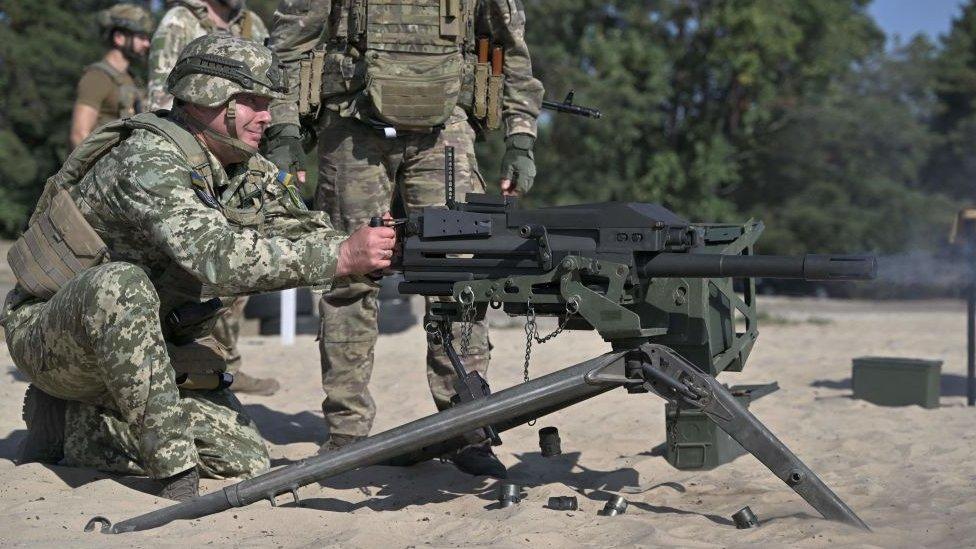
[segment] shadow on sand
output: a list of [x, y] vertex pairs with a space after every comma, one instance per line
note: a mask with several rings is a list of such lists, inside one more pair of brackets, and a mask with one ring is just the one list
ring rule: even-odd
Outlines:
[[[334, 512], [349, 512], [364, 508], [376, 511], [393, 511], [416, 505], [447, 502], [466, 495], [474, 495], [484, 500], [486, 510], [498, 507], [496, 499], [500, 481], [483, 477], [474, 477], [458, 472], [451, 464], [429, 461], [410, 467], [376, 466], [346, 473], [320, 482], [322, 486], [343, 490], [358, 489], [369, 497], [364, 501], [355, 503], [336, 498], [309, 498], [301, 501], [301, 507]], [[618, 493], [631, 493], [639, 483], [639, 474], [635, 469], [628, 468], [606, 471], [591, 469], [579, 465], [580, 452], [573, 452], [546, 459], [537, 452], [515, 455], [520, 461], [510, 468], [507, 481], [529, 488], [553, 484], [564, 484], [574, 492], [600, 506]], [[635, 508], [658, 514], [682, 514], [699, 515], [717, 524], [731, 525], [732, 521], [724, 517], [665, 506], [657, 506], [641, 502], [630, 502]], [[642, 492], [663, 488], [684, 492], [686, 488], [678, 483], [668, 482], [645, 488]]]
[[328, 438], [328, 430], [321, 415], [317, 415], [309, 411], [304, 411], [294, 414], [285, 413], [271, 409], [262, 404], [249, 404], [244, 406], [247, 413], [255, 422], [261, 435], [272, 444], [282, 445], [305, 442], [320, 444]]
[[[967, 393], [967, 380], [965, 376], [954, 374], [942, 374], [940, 380], [940, 393], [942, 397], [964, 397]], [[823, 380], [817, 380], [811, 383], [811, 387], [844, 390], [852, 390], [852, 379], [849, 377], [844, 379], [834, 380], [825, 379]], [[848, 398], [853, 398], [849, 393]]]

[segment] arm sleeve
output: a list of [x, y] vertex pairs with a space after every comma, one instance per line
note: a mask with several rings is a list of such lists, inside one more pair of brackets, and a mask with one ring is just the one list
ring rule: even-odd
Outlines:
[[533, 76], [530, 56], [525, 37], [525, 13], [520, 0], [488, 0], [487, 5], [487, 16], [491, 36], [502, 45], [505, 51], [503, 71], [505, 76], [505, 81], [503, 101], [503, 118], [507, 135], [522, 133], [537, 136], [537, 121], [541, 108], [544, 92], [542, 83]]
[[102, 70], [90, 69], [85, 72], [79, 82], [77, 88], [77, 103], [86, 105], [92, 107], [97, 111], [101, 110], [103, 102], [111, 94], [114, 84], [110, 78]]
[[274, 102], [271, 107], [273, 124], [286, 123], [299, 125], [298, 104], [299, 76], [299, 63], [304, 56], [318, 45], [326, 30], [331, 9], [331, 0], [281, 0], [274, 14], [271, 31], [271, 47], [285, 65], [290, 89], [287, 99]]
[[196, 17], [184, 8], [177, 8], [169, 11], [164, 17], [152, 38], [148, 66], [149, 76], [147, 85], [148, 97], [148, 110], [168, 109], [172, 107], [173, 97], [166, 92], [166, 81], [169, 74], [175, 65], [182, 50], [193, 38], [191, 32], [186, 23], [191, 17], [194, 22]]
[[198, 198], [191, 183], [189, 167], [176, 153], [153, 153], [126, 157], [119, 188], [120, 202], [126, 205], [125, 217], [132, 225], [141, 229], [148, 243], [169, 257], [182, 268], [220, 295], [235, 296], [293, 287], [328, 285], [334, 276], [341, 242], [345, 240], [345, 234], [323, 227], [290, 239], [282, 236], [266, 237], [251, 229], [234, 229], [219, 211], [208, 207]]

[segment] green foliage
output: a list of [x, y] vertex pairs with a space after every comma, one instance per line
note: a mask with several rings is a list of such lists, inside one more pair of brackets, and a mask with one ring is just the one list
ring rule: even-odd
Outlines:
[[95, 61], [103, 54], [104, 48], [98, 36], [93, 17], [96, 11], [116, 3], [108, 0], [6, 0], [0, 9], [0, 164], [0, 229], [8, 236], [21, 229], [47, 177], [56, 171], [68, 152], [67, 137], [76, 84], [84, 67]]
[[[887, 56], [882, 34], [866, 13], [867, 0], [733, 0], [718, 2], [707, 0], [525, 0], [528, 39], [536, 72], [554, 100], [575, 87], [579, 103], [600, 107], [606, 115], [601, 121], [582, 120], [563, 115], [544, 115], [537, 150], [539, 174], [530, 202], [544, 203], [613, 200], [659, 201], [693, 220], [742, 220], [751, 214], [763, 218], [769, 228], [763, 243], [764, 252], [795, 252], [837, 249], [891, 251], [929, 243], [947, 221], [948, 202], [921, 188], [919, 173], [934, 143], [925, 121], [931, 110], [932, 45], [920, 43]], [[481, 150], [485, 171], [491, 174], [499, 151], [495, 140]]]
[[[549, 99], [559, 99], [575, 88], [578, 102], [603, 109], [605, 116], [599, 122], [546, 112], [541, 119], [537, 155], [540, 176], [528, 202], [538, 204], [613, 200], [660, 201], [692, 220], [742, 220], [753, 215], [767, 222], [762, 251], [785, 253], [831, 250], [891, 252], [934, 245], [944, 234], [955, 199], [970, 199], [976, 164], [970, 143], [976, 141], [976, 0], [970, 0], [939, 46], [919, 39], [887, 52], [882, 35], [866, 12], [867, 0], [522, 0], [528, 15], [527, 35], [537, 76], [546, 84]], [[112, 0], [5, 0], [0, 6], [0, 232], [9, 237], [21, 229], [45, 178], [55, 171], [67, 153], [67, 134], [75, 84], [83, 67], [102, 55], [91, 16]], [[503, 147], [501, 134], [478, 145], [482, 171], [494, 190]], [[276, 0], [250, 0], [248, 4], [270, 25]]]

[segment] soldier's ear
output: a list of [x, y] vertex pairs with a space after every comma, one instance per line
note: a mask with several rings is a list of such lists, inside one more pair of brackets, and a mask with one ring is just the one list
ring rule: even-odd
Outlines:
[[127, 37], [126, 33], [120, 30], [112, 30], [112, 43], [113, 47], [120, 49], [126, 47]]

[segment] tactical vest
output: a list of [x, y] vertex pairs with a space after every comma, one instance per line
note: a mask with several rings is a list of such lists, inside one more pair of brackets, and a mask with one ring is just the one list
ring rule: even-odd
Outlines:
[[173, 5], [181, 5], [192, 12], [196, 17], [198, 22], [207, 34], [225, 33], [237, 36], [246, 40], [252, 40], [254, 36], [254, 22], [255, 15], [251, 10], [245, 9], [241, 12], [238, 22], [240, 29], [240, 33], [234, 33], [233, 30], [235, 24], [231, 22], [228, 29], [222, 29], [217, 27], [210, 18], [207, 11], [195, 9], [190, 6], [183, 4], [174, 3]]
[[107, 245], [90, 225], [70, 194], [70, 189], [80, 181], [95, 163], [137, 129], [147, 130], [165, 138], [177, 146], [192, 167], [191, 175], [194, 185], [213, 188], [213, 175], [208, 155], [194, 136], [173, 122], [152, 113], [145, 113], [104, 125], [90, 135], [73, 151], [57, 173], [48, 180], [25, 232], [13, 245], [7, 255], [7, 260], [20, 286], [34, 296], [48, 300], [66, 283], [82, 271], [110, 260]]
[[[108, 76], [116, 86], [117, 94], [117, 110], [114, 119], [125, 118], [131, 117], [142, 111], [145, 102], [142, 97], [142, 92], [139, 87], [125, 79], [125, 75], [117, 70], [104, 60], [88, 65], [87, 70], [99, 70]], [[99, 121], [100, 124], [107, 121]]]
[[[466, 53], [475, 49], [474, 20], [478, 0], [332, 0], [328, 34], [323, 45], [300, 63], [299, 112], [303, 115], [316, 115], [320, 106], [334, 99], [355, 96], [357, 116], [379, 124], [405, 130], [426, 130], [443, 125], [458, 104], [476, 118], [488, 119], [487, 108], [478, 116], [477, 103], [488, 104], [490, 70]], [[496, 99], [489, 101], [500, 115], [501, 77], [499, 73]], [[496, 128], [501, 116], [491, 116]]]

